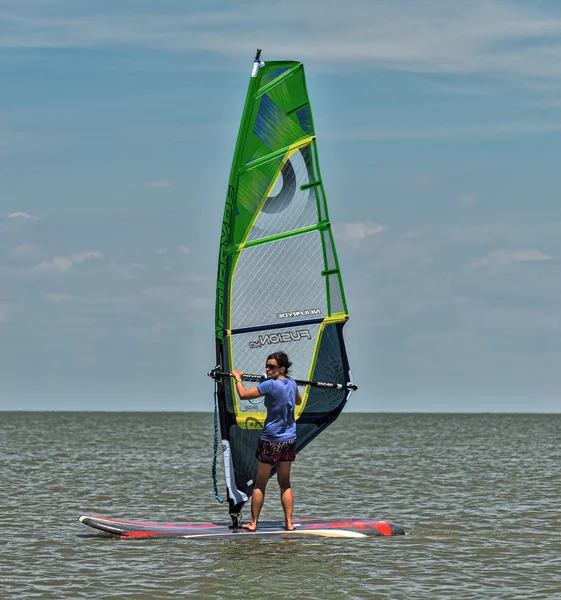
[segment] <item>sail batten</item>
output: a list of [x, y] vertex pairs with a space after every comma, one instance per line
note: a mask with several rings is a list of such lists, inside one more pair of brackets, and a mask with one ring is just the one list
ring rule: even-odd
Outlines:
[[307, 136], [290, 145], [251, 161], [240, 168], [238, 174], [241, 175], [254, 168], [281, 156], [286, 156], [289, 152], [297, 150], [305, 146], [309, 145], [315, 140], [315, 136]]
[[[301, 69], [303, 70], [303, 64], [298, 62], [294, 63], [292, 67], [287, 69], [274, 78], [269, 81], [258, 90], [255, 96], [255, 100], [257, 100], [271, 89], [277, 86], [285, 80], [292, 76]], [[269, 76], [264, 74], [262, 77], [262, 80], [268, 80]]]
[[[277, 350], [286, 351], [293, 364], [291, 375], [304, 382], [323, 381], [339, 384], [330, 388], [306, 385], [300, 390], [304, 402], [297, 409], [297, 453], [338, 417], [349, 397], [351, 376], [342, 330], [349, 316], [319, 166], [316, 139], [303, 65], [293, 61], [259, 62], [252, 73], [233, 160], [222, 226], [219, 258], [216, 311], [216, 335], [217, 363], [225, 373], [237, 368], [249, 373], [262, 373], [268, 355]], [[228, 377], [216, 382], [230, 508], [240, 509], [240, 498], [251, 496], [255, 470], [255, 448], [267, 413], [262, 400], [241, 401]]]
[[280, 240], [298, 235], [304, 234], [313, 231], [319, 231], [326, 230], [331, 224], [327, 221], [322, 221], [315, 225], [289, 231], [263, 238], [243, 242], [237, 245], [229, 246], [228, 249], [228, 253], [233, 254], [243, 249]]

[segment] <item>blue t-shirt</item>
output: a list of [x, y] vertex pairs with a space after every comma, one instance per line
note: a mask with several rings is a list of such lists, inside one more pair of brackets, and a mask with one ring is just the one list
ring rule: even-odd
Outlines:
[[296, 423], [294, 417], [294, 413], [297, 389], [297, 386], [294, 380], [290, 378], [283, 379], [269, 379], [257, 385], [259, 390], [264, 396], [264, 402], [267, 409], [267, 415], [261, 440], [268, 442], [292, 441], [296, 439]]

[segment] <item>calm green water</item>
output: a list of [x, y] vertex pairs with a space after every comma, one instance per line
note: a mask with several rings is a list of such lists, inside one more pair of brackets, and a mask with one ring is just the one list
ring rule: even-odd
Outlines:
[[[124, 540], [95, 533], [76, 520], [83, 513], [138, 519], [196, 521], [225, 520], [227, 509], [214, 501], [210, 471], [213, 428], [211, 414], [175, 413], [0, 413], [0, 599], [116, 598], [133, 599], [180, 598], [231, 598], [468, 599], [561, 599], [561, 415], [511, 415], [347, 414], [300, 454], [294, 466], [295, 516], [387, 518], [403, 525], [409, 534], [404, 537], [343, 540], [307, 537], [296, 540], [249, 537], [220, 540]], [[277, 490], [272, 481], [262, 518], [271, 519], [282, 517]]]

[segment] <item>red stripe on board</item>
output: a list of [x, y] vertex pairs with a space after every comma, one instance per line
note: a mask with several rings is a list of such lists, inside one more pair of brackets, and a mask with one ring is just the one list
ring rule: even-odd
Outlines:
[[386, 536], [390, 536], [392, 535], [392, 531], [390, 526], [387, 522], [383, 521], [378, 521], [371, 526], [379, 530], [381, 534]]
[[158, 536], [171, 535], [166, 532], [158, 531], [143, 531], [141, 532], [126, 532], [122, 534], [121, 535], [120, 533], [121, 537], [139, 537]]

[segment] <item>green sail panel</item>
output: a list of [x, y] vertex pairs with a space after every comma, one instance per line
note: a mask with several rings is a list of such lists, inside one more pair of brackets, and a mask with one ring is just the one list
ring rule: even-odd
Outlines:
[[[217, 362], [225, 372], [236, 368], [248, 373], [263, 373], [267, 356], [277, 350], [285, 350], [293, 364], [291, 375], [297, 379], [348, 384], [352, 379], [343, 337], [343, 329], [348, 313], [318, 161], [315, 132], [303, 64], [291, 61], [271, 61], [254, 68], [247, 95], [231, 170], [220, 241], [215, 325]], [[240, 401], [229, 378], [218, 381], [217, 394], [228, 498], [231, 512], [236, 512], [251, 495], [256, 466], [255, 451], [266, 415], [263, 399]], [[338, 417], [350, 395], [349, 389], [334, 390], [307, 386], [300, 389], [304, 402], [297, 409], [297, 453]]]

